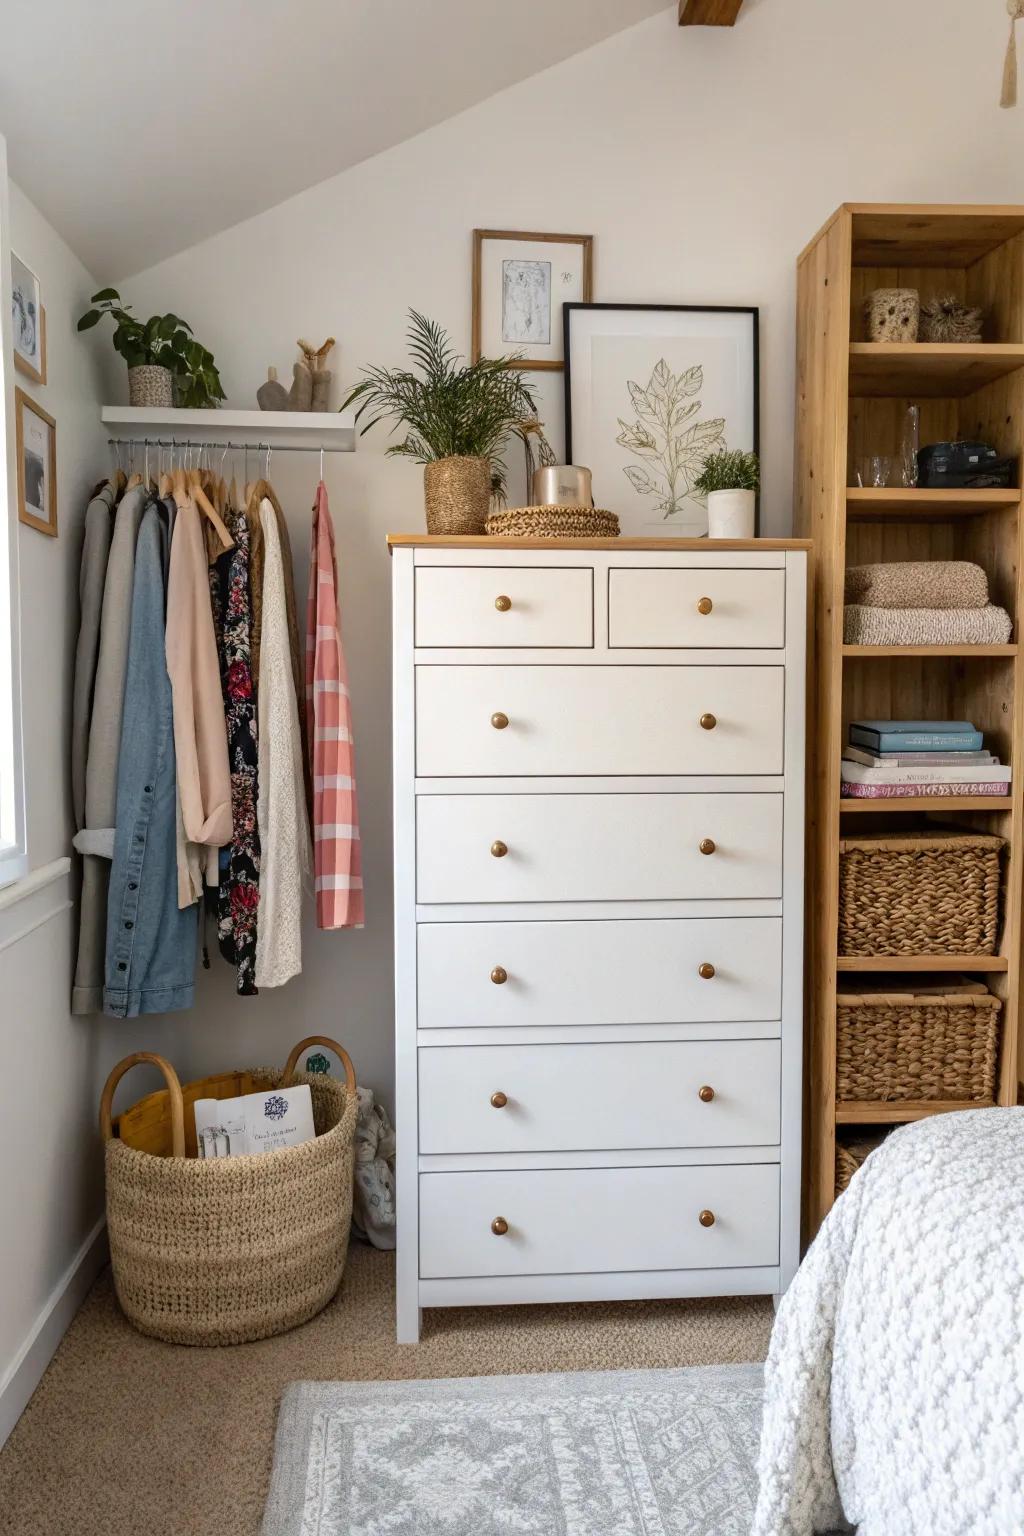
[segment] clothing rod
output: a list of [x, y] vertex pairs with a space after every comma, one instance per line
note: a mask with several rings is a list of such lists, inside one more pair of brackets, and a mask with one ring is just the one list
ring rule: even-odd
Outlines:
[[351, 453], [351, 449], [334, 446], [306, 445], [281, 445], [264, 442], [241, 442], [222, 440], [164, 439], [140, 437], [108, 437], [108, 446], [215, 449], [245, 451], [261, 453], [269, 451], [273, 454], [295, 452], [324, 454]]

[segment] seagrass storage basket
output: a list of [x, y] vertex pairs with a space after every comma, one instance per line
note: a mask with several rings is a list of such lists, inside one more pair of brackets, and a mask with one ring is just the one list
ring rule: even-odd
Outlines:
[[499, 538], [520, 538], [527, 537], [543, 539], [618, 537], [620, 533], [619, 517], [610, 511], [573, 505], [545, 505], [515, 508], [488, 515], [485, 529], [489, 536]]
[[927, 833], [898, 835], [870, 834], [840, 839], [839, 918], [839, 955], [875, 957], [925, 954], [990, 955], [996, 952], [999, 931], [1000, 861], [1003, 839], [994, 835], [938, 829]]
[[884, 1141], [886, 1133], [857, 1137], [849, 1139], [836, 1139], [835, 1192], [837, 1197], [847, 1188], [852, 1178], [872, 1151]]
[[837, 995], [837, 1023], [836, 1097], [838, 1102], [885, 1101], [889, 1102], [956, 1101], [990, 1104], [994, 1101], [1001, 1001], [979, 983], [957, 982], [955, 978], [936, 987], [910, 991], [852, 990]]
[[[126, 1058], [111, 1071], [101, 1099], [100, 1127], [105, 1146], [107, 1215], [112, 1267], [118, 1300], [127, 1318], [143, 1333], [173, 1343], [193, 1345], [235, 1344], [274, 1335], [309, 1320], [332, 1299], [341, 1281], [346, 1260], [353, 1199], [353, 1143], [357, 1111], [356, 1079], [348, 1054], [333, 1041], [315, 1035], [295, 1046], [283, 1071], [267, 1069], [230, 1073], [181, 1086], [172, 1067], [163, 1058], [142, 1051]], [[224, 1098], [298, 1083], [310, 1085], [316, 1134], [314, 1140], [263, 1155], [200, 1159], [196, 1155], [193, 1103], [199, 1098]], [[168, 1085], [111, 1121], [114, 1087], [129, 1068], [144, 1060], [160, 1068]], [[327, 1045], [345, 1065], [345, 1084], [324, 1074], [295, 1073], [300, 1054], [313, 1043]]]

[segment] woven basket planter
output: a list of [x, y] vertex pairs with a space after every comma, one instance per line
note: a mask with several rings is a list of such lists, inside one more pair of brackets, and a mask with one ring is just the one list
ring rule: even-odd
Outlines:
[[996, 952], [999, 934], [1000, 858], [1004, 840], [994, 835], [938, 831], [920, 835], [869, 835], [840, 839], [839, 920], [839, 955], [877, 957], [923, 954], [991, 955]]
[[453, 456], [425, 464], [424, 472], [426, 520], [428, 533], [436, 535], [478, 535], [484, 532], [491, 496], [491, 472], [488, 460], [481, 457]]
[[880, 1133], [875, 1135], [860, 1137], [849, 1140], [844, 1139], [836, 1141], [835, 1184], [835, 1192], [836, 1196], [844, 1192], [853, 1176], [858, 1170], [872, 1151], [884, 1141], [886, 1133]]
[[[99, 1121], [105, 1142], [107, 1216], [112, 1268], [118, 1300], [126, 1316], [140, 1332], [175, 1344], [230, 1345], [275, 1335], [314, 1317], [335, 1295], [345, 1268], [353, 1199], [353, 1142], [357, 1112], [355, 1077], [347, 1054], [332, 1041], [313, 1036], [296, 1047], [283, 1072], [267, 1069], [225, 1075], [181, 1087], [172, 1067], [160, 1057], [140, 1052], [115, 1066], [104, 1090]], [[186, 1156], [185, 1103], [296, 1084], [310, 1085], [316, 1133], [314, 1140], [263, 1155], [202, 1159]], [[126, 1069], [142, 1060], [162, 1070], [168, 1087], [120, 1116], [115, 1129], [110, 1113], [114, 1089]], [[329, 1045], [346, 1065], [346, 1084], [322, 1074], [294, 1074], [299, 1053], [315, 1042]]]
[[129, 391], [129, 402], [132, 407], [144, 407], [157, 408], [173, 406], [173, 376], [169, 369], [158, 365], [141, 365], [128, 369]]
[[948, 992], [892, 993], [875, 992], [841, 993], [837, 996], [837, 1025], [836, 1096], [838, 1102], [886, 1101], [891, 1102], [944, 1101], [994, 1102], [1001, 1000], [986, 991], [952, 989]]
[[487, 517], [486, 534], [499, 538], [544, 538], [551, 539], [608, 537], [613, 539], [619, 536], [619, 518], [613, 513], [598, 509], [567, 505], [557, 506], [533, 506], [510, 509]]

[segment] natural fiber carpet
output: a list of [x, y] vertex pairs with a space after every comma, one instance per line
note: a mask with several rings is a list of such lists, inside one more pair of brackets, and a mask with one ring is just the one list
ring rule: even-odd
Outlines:
[[295, 1380], [387, 1380], [595, 1370], [642, 1369], [764, 1360], [773, 1319], [769, 1299], [614, 1303], [427, 1311], [419, 1347], [395, 1344], [393, 1258], [353, 1243], [342, 1289], [334, 1303], [307, 1325], [277, 1338], [232, 1348], [194, 1349], [163, 1344], [137, 1334], [118, 1311], [109, 1274], [102, 1276], [81, 1310], [0, 1457], [0, 1531], [5, 1536], [256, 1536], [267, 1491], [278, 1405], [285, 1387]]

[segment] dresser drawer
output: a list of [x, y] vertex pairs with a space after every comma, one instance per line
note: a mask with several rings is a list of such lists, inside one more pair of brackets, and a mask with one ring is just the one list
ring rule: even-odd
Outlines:
[[783, 667], [713, 666], [456, 665], [416, 668], [416, 757], [419, 776], [636, 775], [780, 774], [783, 767], [784, 674]]
[[[550, 1171], [424, 1174], [420, 1176], [420, 1277], [441, 1278], [774, 1266], [779, 1262], [779, 1168], [775, 1164]], [[714, 1223], [705, 1227], [699, 1219], [702, 1210], [714, 1214]], [[507, 1224], [508, 1231], [499, 1236], [491, 1230], [496, 1220]]]
[[609, 571], [609, 648], [782, 648], [785, 634], [785, 570], [726, 569], [703, 566], [699, 568], [638, 569], [614, 568]]
[[[417, 890], [420, 903], [462, 903], [761, 898], [774, 899], [781, 895], [783, 797], [780, 793], [748, 794], [616, 794], [422, 795], [417, 798]], [[709, 856], [700, 851], [709, 840], [716, 846]]]
[[502, 567], [417, 567], [415, 574], [415, 646], [420, 647], [522, 647], [587, 648], [593, 647], [593, 572], [591, 568]]
[[[424, 923], [417, 928], [418, 1026], [422, 1031], [437, 1028], [706, 1023], [777, 1020], [781, 1015], [782, 920], [777, 918], [715, 918], [483, 923]], [[697, 968], [706, 962], [715, 965], [714, 978], [702, 979]]]
[[715, 1041], [434, 1047], [419, 1050], [420, 1153], [453, 1154], [759, 1146], [778, 1144], [780, 1123], [780, 1042], [776, 1040]]

